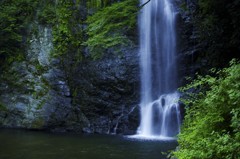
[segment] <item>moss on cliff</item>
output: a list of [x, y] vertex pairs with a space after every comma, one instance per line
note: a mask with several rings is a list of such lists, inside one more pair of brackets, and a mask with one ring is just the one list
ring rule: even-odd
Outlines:
[[7, 111], [7, 108], [4, 104], [0, 103], [0, 111]]

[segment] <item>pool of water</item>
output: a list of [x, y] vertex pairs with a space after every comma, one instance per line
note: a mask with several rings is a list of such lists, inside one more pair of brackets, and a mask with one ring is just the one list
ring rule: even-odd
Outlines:
[[19, 130], [12, 130], [0, 129], [0, 159], [164, 159], [167, 157], [163, 153], [173, 149], [177, 146], [177, 142], [174, 140], [151, 140], [131, 138], [126, 137], [122, 136], [100, 135], [81, 135], [59, 134], [54, 134], [50, 133], [42, 132]]

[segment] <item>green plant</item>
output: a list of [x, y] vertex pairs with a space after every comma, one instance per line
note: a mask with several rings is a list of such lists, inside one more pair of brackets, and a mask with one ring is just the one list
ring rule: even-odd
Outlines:
[[39, 2], [42, 4], [39, 4], [37, 17], [40, 24], [47, 25], [51, 25], [51, 26], [55, 25], [56, 21], [56, 10], [55, 6], [56, 6], [54, 1], [48, 1], [46, 2], [41, 2], [43, 3]]
[[105, 7], [109, 5], [114, 1], [110, 0], [88, 0], [87, 5], [87, 6], [89, 9], [96, 8], [100, 8]]
[[73, 1], [69, 1], [59, 0], [57, 4], [56, 5], [56, 25], [53, 26], [53, 33], [54, 51], [52, 55], [56, 57], [62, 57], [60, 56], [66, 57], [68, 54], [73, 53], [72, 55], [78, 59], [76, 60], [81, 60], [82, 58], [82, 54], [83, 46], [82, 48], [83, 38], [83, 28], [81, 27], [82, 21], [79, 12], [80, 12], [78, 6], [81, 4], [77, 0], [75, 4]]
[[95, 59], [102, 57], [103, 53], [106, 49], [119, 47], [120, 46], [124, 46], [133, 44], [132, 42], [127, 36], [131, 30], [132, 32], [135, 27], [136, 27], [136, 17], [139, 8], [137, 7], [138, 1], [136, 0], [123, 0], [125, 1], [117, 2], [113, 3], [112, 5], [99, 10], [91, 16], [88, 17], [86, 23], [87, 21], [88, 26], [87, 31], [88, 38], [85, 44], [89, 47], [92, 57]]
[[[183, 100], [187, 107], [183, 126], [178, 140], [180, 149], [173, 153], [178, 159], [213, 159], [211, 158], [236, 159], [240, 157], [240, 123], [239, 125], [240, 117], [240, 82], [240, 63], [233, 59], [229, 67], [217, 72], [214, 70], [215, 76], [210, 76], [208, 75], [204, 77], [200, 76], [195, 80], [181, 89], [188, 96], [181, 100]], [[194, 89], [196, 93], [192, 93]]]
[[47, 72], [47, 66], [44, 66], [39, 63], [39, 61], [37, 61], [35, 62], [36, 74], [40, 75], [44, 73], [46, 70]]
[[10, 63], [14, 61], [16, 56], [18, 57], [22, 57], [25, 50], [24, 36], [27, 34], [29, 20], [30, 22], [34, 17], [34, 9], [37, 3], [33, 0], [20, 0], [16, 1], [10, 0], [8, 1], [1, 1], [0, 4], [1, 5], [0, 10], [0, 49], [1, 47], [0, 54], [0, 58], [5, 60], [1, 62], [3, 62]]

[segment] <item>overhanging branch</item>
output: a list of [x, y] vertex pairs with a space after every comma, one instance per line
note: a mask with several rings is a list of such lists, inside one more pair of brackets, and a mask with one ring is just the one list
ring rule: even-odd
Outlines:
[[140, 6], [138, 7], [141, 9], [152, 0], [149, 0]]

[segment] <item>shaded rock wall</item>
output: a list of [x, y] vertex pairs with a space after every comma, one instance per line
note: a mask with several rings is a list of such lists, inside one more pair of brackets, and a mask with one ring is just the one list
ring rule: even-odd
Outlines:
[[1, 92], [0, 97], [0, 101], [2, 109], [0, 111], [0, 125], [3, 127], [15, 127], [33, 129], [48, 129], [61, 131], [65, 131], [68, 129], [76, 131], [82, 131], [78, 129], [89, 123], [79, 109], [71, 105], [72, 98], [69, 98], [70, 92], [69, 86], [67, 85], [65, 75], [61, 68], [58, 59], [51, 58], [50, 52], [53, 48], [52, 39], [51, 28], [41, 26], [37, 26], [38, 34], [30, 36], [29, 47], [27, 50], [25, 60], [15, 62], [10, 66], [8, 70], [5, 70], [0, 79], [0, 88]]
[[185, 79], [186, 76], [190, 77], [194, 77], [196, 72], [200, 71], [200, 70], [205, 64], [204, 60], [206, 60], [205, 58], [201, 57], [202, 49], [203, 49], [201, 43], [199, 43], [200, 34], [199, 31], [194, 23], [194, 15], [196, 11], [197, 4], [197, 0], [176, 0], [175, 2], [176, 4], [178, 13], [177, 18], [177, 25], [176, 27], [178, 35], [177, 36], [178, 40], [178, 44], [177, 48], [178, 52], [178, 71], [179, 81], [178, 85], [179, 87], [184, 85], [188, 82]]
[[138, 94], [139, 90], [138, 55], [137, 49], [129, 49], [119, 56], [108, 53], [103, 59], [95, 61], [86, 59], [81, 62], [76, 62], [77, 60], [70, 57], [66, 59], [56, 58], [50, 55], [53, 49], [53, 40], [51, 28], [43, 26], [37, 25], [38, 33], [31, 36], [29, 40], [29, 47], [24, 60], [13, 62], [0, 76], [0, 127], [38, 129], [45, 129], [53, 131], [62, 132], [71, 131], [76, 132], [99, 133], [134, 133], [138, 125]]
[[81, 109], [86, 116], [89, 120], [91, 124], [90, 129], [95, 132], [100, 133], [134, 133], [138, 126], [139, 122], [138, 113], [139, 91], [139, 80], [138, 53], [138, 48], [134, 49], [128, 49], [118, 56], [110, 53], [107, 53], [103, 59], [94, 61], [85, 61], [80, 64], [76, 70], [74, 78], [74, 84], [77, 88], [76, 102], [81, 104]]

